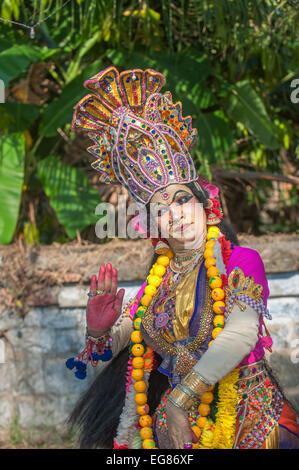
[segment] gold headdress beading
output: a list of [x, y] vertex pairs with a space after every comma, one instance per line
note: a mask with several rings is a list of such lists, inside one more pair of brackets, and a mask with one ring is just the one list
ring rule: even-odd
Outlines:
[[185, 183], [197, 180], [198, 176], [189, 151], [195, 142], [197, 131], [191, 127], [192, 120], [190, 116], [182, 118], [181, 102], [173, 104], [171, 92], [159, 93], [166, 80], [163, 75], [151, 69], [143, 71], [139, 69], [127, 70], [119, 73], [115, 67], [109, 67], [85, 82], [84, 86], [93, 93], [81, 99], [75, 108], [72, 124], [73, 128], [88, 132], [95, 145], [87, 149], [97, 158], [91, 166], [101, 173], [100, 181], [107, 183], [120, 183], [124, 185], [135, 200], [146, 204], [155, 192], [172, 183]]

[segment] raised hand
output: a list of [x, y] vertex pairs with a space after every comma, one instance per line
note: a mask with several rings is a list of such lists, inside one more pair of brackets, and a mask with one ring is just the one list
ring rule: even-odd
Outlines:
[[100, 266], [98, 280], [96, 275], [91, 276], [90, 294], [96, 294], [98, 290], [103, 292], [100, 295], [90, 296], [87, 306], [86, 315], [87, 327], [90, 335], [97, 337], [103, 334], [112, 327], [121, 314], [123, 300], [125, 289], [121, 289], [117, 292], [118, 281], [117, 276], [117, 269], [112, 269], [112, 265], [109, 263], [105, 266], [104, 265]]

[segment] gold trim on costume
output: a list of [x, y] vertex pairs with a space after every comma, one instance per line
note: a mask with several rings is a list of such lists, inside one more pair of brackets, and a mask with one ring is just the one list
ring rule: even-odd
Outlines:
[[191, 318], [194, 311], [195, 302], [196, 294], [196, 287], [199, 269], [200, 269], [201, 263], [199, 263], [192, 271], [188, 273], [178, 285], [175, 292], [176, 297], [175, 308], [175, 317], [173, 320], [173, 329], [176, 341], [178, 341], [189, 337], [189, 323]]
[[[159, 289], [155, 294], [147, 310], [142, 318], [142, 323], [145, 330], [159, 350], [176, 357], [179, 355], [183, 358], [187, 359], [187, 353], [193, 352], [199, 349], [201, 344], [207, 339], [211, 322], [212, 322], [213, 316], [211, 290], [208, 283], [208, 279], [206, 279], [206, 289], [205, 302], [203, 306], [200, 310], [200, 324], [195, 340], [185, 346], [175, 347], [173, 344], [173, 335], [169, 336], [170, 342], [167, 342], [165, 335], [168, 330], [164, 329], [163, 333], [155, 331], [152, 324], [152, 308], [154, 303], [158, 300], [159, 294]], [[191, 361], [190, 366], [182, 375], [186, 375], [194, 365]]]
[[133, 305], [136, 301], [137, 295], [135, 295], [128, 303], [124, 308], [124, 309], [123, 313], [125, 317], [127, 317], [131, 318], [130, 310]]
[[278, 421], [276, 424], [265, 441], [265, 449], [279, 449], [279, 428]]
[[242, 294], [247, 295], [258, 302], [260, 301], [261, 296], [263, 289], [262, 285], [255, 283], [254, 278], [250, 276], [245, 277], [244, 272], [239, 268], [234, 268], [230, 274], [228, 278], [228, 284], [225, 289], [226, 290], [227, 298], [234, 294], [240, 295]]

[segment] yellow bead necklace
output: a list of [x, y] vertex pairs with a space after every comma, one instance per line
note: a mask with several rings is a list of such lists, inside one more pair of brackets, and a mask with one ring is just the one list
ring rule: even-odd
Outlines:
[[[161, 283], [167, 267], [171, 259], [174, 255], [171, 249], [164, 255], [160, 255], [152, 267], [147, 278], [147, 284], [145, 288], [136, 312], [136, 317], [134, 320], [134, 330], [131, 335], [132, 347], [132, 354], [134, 357], [132, 362], [133, 368], [131, 375], [135, 381], [134, 386], [136, 393], [135, 398], [135, 402], [137, 406], [137, 412], [140, 416], [139, 423], [141, 427], [140, 432], [140, 436], [142, 439], [142, 447], [146, 449], [155, 448], [155, 442], [153, 438], [152, 419], [149, 414], [149, 410], [146, 391], [147, 387], [146, 382], [143, 380], [145, 360], [143, 356], [145, 352], [142, 342], [143, 338], [140, 330], [141, 318], [145, 313], [152, 299]], [[212, 290], [211, 295], [214, 301], [213, 306], [213, 310], [215, 314], [213, 321], [215, 327], [212, 332], [213, 340], [209, 343], [209, 347], [224, 327], [225, 321], [224, 316], [225, 302], [223, 301], [225, 297], [225, 293], [222, 287], [222, 281], [217, 267], [213, 249], [215, 242], [220, 235], [220, 229], [216, 226], [211, 226], [208, 230], [204, 254], [205, 264], [209, 281], [209, 285]], [[214, 386], [201, 396], [200, 403], [198, 409], [200, 416], [192, 428], [199, 439], [210, 412], [210, 405], [214, 398], [212, 391]], [[199, 443], [193, 444], [193, 448], [199, 448]]]
[[[209, 348], [214, 340], [223, 329], [225, 322], [224, 314], [225, 306], [224, 297], [225, 299], [225, 293], [222, 287], [222, 280], [219, 274], [219, 270], [216, 266], [216, 260], [214, 256], [214, 250], [215, 242], [219, 237], [221, 233], [217, 226], [212, 226], [208, 228], [207, 241], [205, 245], [205, 250], [203, 255], [205, 260], [204, 264], [207, 269], [207, 274], [209, 286], [212, 290], [211, 295], [214, 301], [212, 307], [215, 314], [213, 321], [214, 328], [212, 331], [213, 340], [209, 344]], [[205, 425], [211, 410], [210, 405], [214, 398], [212, 391], [216, 386], [212, 386], [208, 391], [203, 394], [200, 399], [200, 403], [198, 407], [198, 411], [200, 415], [197, 419], [195, 425], [191, 428], [198, 438], [200, 438], [202, 430]], [[193, 448], [198, 448], [199, 443], [193, 444]]]
[[132, 354], [134, 357], [132, 361], [133, 368], [131, 374], [132, 378], [135, 380], [134, 387], [136, 393], [135, 398], [135, 402], [137, 406], [137, 412], [140, 416], [139, 423], [141, 427], [140, 432], [140, 436], [142, 439], [142, 447], [145, 449], [157, 448], [153, 438], [152, 419], [149, 413], [149, 407], [147, 403], [148, 398], [146, 393], [147, 385], [144, 380], [145, 354], [144, 346], [142, 344], [143, 337], [140, 331], [141, 319], [150, 303], [153, 297], [161, 283], [167, 267], [173, 255], [172, 249], [168, 251], [165, 255], [160, 255], [152, 267], [147, 278], [147, 284], [145, 288], [136, 312], [136, 317], [134, 320], [134, 330], [131, 335], [131, 340], [134, 344], [132, 347]]

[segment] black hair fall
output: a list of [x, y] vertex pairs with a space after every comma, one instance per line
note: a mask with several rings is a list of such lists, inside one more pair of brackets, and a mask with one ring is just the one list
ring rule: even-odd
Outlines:
[[[78, 437], [80, 449], [102, 448], [106, 449], [113, 448], [113, 440], [116, 435], [117, 428], [122, 410], [124, 405], [125, 397], [126, 374], [129, 357], [129, 348], [127, 347], [116, 357], [109, 363], [103, 371], [99, 373], [90, 387], [79, 399], [67, 421], [69, 430], [76, 430]], [[154, 370], [150, 375], [148, 391], [148, 404], [150, 408], [150, 414], [153, 414], [160, 401], [161, 396], [169, 386], [167, 377], [156, 370]], [[155, 361], [158, 367], [162, 360], [155, 352]]]

